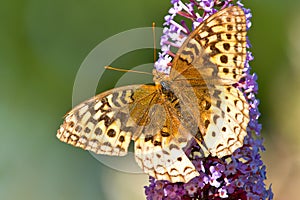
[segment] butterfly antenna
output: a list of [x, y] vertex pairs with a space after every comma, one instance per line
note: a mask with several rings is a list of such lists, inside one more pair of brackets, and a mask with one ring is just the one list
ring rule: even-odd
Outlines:
[[112, 70], [124, 72], [130, 72], [142, 74], [153, 75], [150, 73], [141, 71], [131, 70], [124, 69], [116, 68], [110, 66], [106, 66], [103, 68], [110, 70]]
[[154, 43], [153, 47], [154, 45], [154, 62], [156, 62], [156, 40], [155, 27], [156, 25], [154, 21], [152, 24], [153, 38], [153, 43], [154, 41], [153, 45]]

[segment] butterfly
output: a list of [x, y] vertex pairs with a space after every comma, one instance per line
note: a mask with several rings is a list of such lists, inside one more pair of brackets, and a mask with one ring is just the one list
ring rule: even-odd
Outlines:
[[154, 85], [130, 85], [112, 89], [102, 93], [80, 104], [67, 113], [63, 123], [57, 132], [57, 137], [62, 141], [72, 145], [99, 154], [122, 156], [126, 155], [130, 141], [134, 140], [135, 160], [144, 172], [159, 180], [167, 180], [171, 182], [187, 182], [200, 174], [183, 150], [191, 139], [195, 139], [203, 151], [203, 156], [215, 156], [219, 158], [230, 155], [237, 149], [242, 146], [249, 120], [249, 106], [242, 92], [234, 86], [244, 75], [243, 71], [246, 58], [246, 20], [244, 11], [239, 6], [232, 6], [217, 12], [206, 19], [195, 29], [189, 35], [178, 51], [172, 62], [172, 66], [169, 75], [153, 69]]

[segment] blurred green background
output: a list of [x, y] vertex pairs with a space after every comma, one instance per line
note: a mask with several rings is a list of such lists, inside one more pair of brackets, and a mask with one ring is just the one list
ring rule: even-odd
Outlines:
[[[47, 0], [14, 0], [10, 1], [1, 1], [0, 12], [0, 88], [1, 92], [0, 105], [0, 200], [27, 200], [48, 199], [69, 200], [144, 199], [143, 187], [147, 182], [148, 176], [122, 173], [104, 166], [87, 152], [59, 142], [55, 135], [64, 115], [72, 106], [72, 91], [76, 73], [84, 59], [95, 46], [110, 36], [129, 29], [140, 27], [149, 27], [154, 20], [158, 27], [162, 26], [164, 16], [170, 6], [169, 0], [140, 1], [132, 0], [115, 2], [103, 0], [69, 1]], [[253, 26], [248, 34], [253, 46], [252, 51], [255, 57], [251, 65], [259, 77], [259, 97], [261, 101], [260, 109], [262, 113], [263, 133], [267, 150], [263, 155], [264, 161], [267, 166], [267, 184], [273, 183], [275, 199], [296, 199], [298, 194], [297, 189], [300, 185], [300, 127], [300, 65], [300, 2], [292, 1], [268, 0], [264, 1], [255, 0], [243, 2], [253, 11]], [[114, 62], [114, 67], [132, 67], [140, 64], [153, 62], [153, 50], [135, 51]], [[107, 78], [99, 92], [113, 87], [119, 76], [120, 72], [108, 72]]]

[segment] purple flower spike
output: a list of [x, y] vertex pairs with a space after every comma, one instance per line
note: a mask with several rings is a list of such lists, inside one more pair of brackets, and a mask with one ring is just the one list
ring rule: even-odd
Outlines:
[[[224, 158], [220, 158], [208, 156], [203, 158], [193, 154], [201, 150], [197, 143], [193, 141], [186, 147], [185, 152], [190, 159], [200, 175], [194, 178], [187, 183], [171, 183], [167, 181], [156, 180], [150, 176], [150, 185], [145, 187], [145, 192], [148, 200], [156, 200], [179, 199], [189, 200], [196, 199], [212, 199], [216, 200], [225, 199], [257, 200], [266, 199], [273, 200], [273, 195], [271, 187], [267, 188], [264, 182], [266, 178], [266, 168], [261, 159], [260, 153], [265, 150], [260, 134], [261, 130], [261, 125], [258, 121], [260, 114], [258, 107], [260, 101], [255, 97], [258, 91], [257, 76], [255, 73], [251, 74], [251, 68], [249, 64], [254, 58], [249, 50], [246, 56], [245, 68], [243, 69], [245, 76], [234, 86], [240, 89], [243, 93], [249, 105], [249, 109], [250, 121], [247, 128], [247, 136], [245, 136], [242, 147], [238, 148], [233, 154]], [[233, 0], [185, 0], [171, 0], [173, 5], [165, 19], [165, 26], [164, 33], [161, 39], [162, 51], [159, 55], [159, 58], [155, 64], [155, 68], [159, 71], [169, 74], [175, 54], [174, 49], [178, 49], [189, 35], [200, 23], [211, 15], [219, 10], [233, 5]], [[240, 0], [238, 0], [235, 4], [243, 9], [246, 17], [246, 23], [247, 31], [251, 26], [251, 19], [252, 15], [250, 9], [246, 9]], [[252, 47], [247, 37], [247, 48]], [[183, 21], [179, 21], [178, 18], [183, 19]]]

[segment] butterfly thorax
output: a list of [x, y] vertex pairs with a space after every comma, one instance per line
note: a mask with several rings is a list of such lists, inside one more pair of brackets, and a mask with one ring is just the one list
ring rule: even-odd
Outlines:
[[161, 85], [161, 82], [170, 82], [170, 79], [168, 74], [161, 72], [160, 72], [155, 69], [154, 68], [152, 72], [153, 76], [153, 81], [155, 84], [156, 85]]
[[169, 86], [169, 82], [162, 81], [161, 83], [161, 87], [162, 97], [171, 104], [177, 109], [179, 109], [179, 100], [178, 98], [171, 89], [170, 84]]
[[160, 72], [154, 69], [153, 72], [153, 76], [154, 74], [153, 80], [159, 93], [160, 93], [164, 101], [170, 101], [168, 102], [175, 105], [178, 104], [178, 99], [174, 93], [171, 88], [171, 83], [169, 75], [162, 72]]

